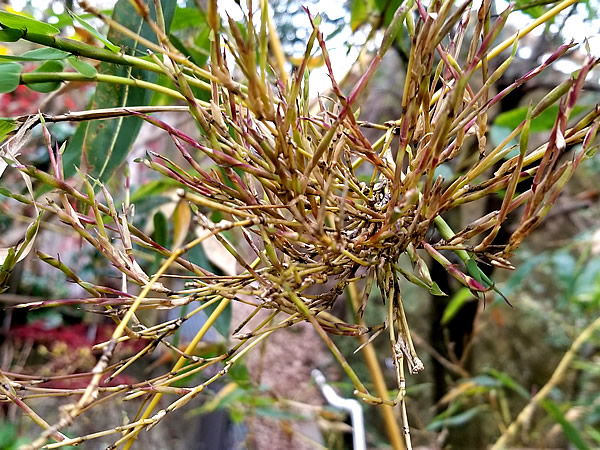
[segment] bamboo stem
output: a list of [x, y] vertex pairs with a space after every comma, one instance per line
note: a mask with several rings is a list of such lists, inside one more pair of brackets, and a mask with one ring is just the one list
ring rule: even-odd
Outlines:
[[163, 86], [142, 80], [111, 75], [101, 74], [99, 73], [92, 77], [86, 76], [77, 72], [56, 72], [52, 73], [41, 72], [21, 73], [20, 82], [25, 85], [39, 83], [56, 81], [57, 82], [103, 82], [113, 84], [133, 86], [147, 89], [164, 94], [179, 100], [185, 100], [185, 97], [177, 91]]
[[[385, 403], [391, 400], [389, 396], [382, 370], [375, 352], [374, 347], [371, 343], [367, 343], [368, 339], [367, 335], [359, 335], [357, 338], [363, 346], [361, 350], [374, 385], [375, 392]], [[378, 406], [383, 420], [386, 433], [394, 450], [402, 450], [406, 448], [398, 422], [394, 414], [394, 408], [388, 404], [384, 403]], [[348, 287], [347, 292], [354, 314], [359, 308], [358, 291], [355, 283], [351, 283]], [[357, 324], [366, 326], [364, 320], [356, 314]]]

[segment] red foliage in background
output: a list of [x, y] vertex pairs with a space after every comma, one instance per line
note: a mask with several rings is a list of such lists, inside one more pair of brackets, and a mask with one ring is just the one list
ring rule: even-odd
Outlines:
[[36, 111], [31, 111], [39, 101], [42, 94], [32, 90], [23, 85], [19, 85], [13, 92], [0, 95], [0, 115], [4, 117], [9, 117], [29, 114]]
[[[35, 374], [53, 377], [71, 374], [75, 372], [88, 372], [95, 365], [96, 357], [91, 349], [93, 345], [110, 340], [115, 324], [98, 324], [93, 341], [89, 338], [91, 326], [83, 323], [49, 328], [43, 319], [29, 324], [15, 327], [10, 330], [10, 337], [16, 348], [23, 349], [26, 343], [33, 343], [34, 357], [40, 357], [44, 360], [47, 354], [53, 356], [46, 361], [32, 364], [29, 368], [36, 367]], [[89, 381], [87, 376], [67, 379], [50, 380], [42, 386], [47, 387], [70, 389], [86, 387]], [[141, 340], [129, 340], [119, 345], [119, 358], [123, 358], [136, 353], [147, 344]], [[113, 386], [135, 382], [130, 376], [120, 375], [103, 385]]]

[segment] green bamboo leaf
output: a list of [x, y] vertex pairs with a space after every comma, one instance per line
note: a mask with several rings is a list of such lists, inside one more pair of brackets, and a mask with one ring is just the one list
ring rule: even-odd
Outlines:
[[[169, 96], [164, 93], [160, 92], [154, 92], [150, 104], [152, 106], [163, 106], [172, 104], [172, 100]], [[175, 87], [171, 80], [165, 74], [160, 74], [154, 84], [172, 89]]]
[[[201, 67], [205, 66], [210, 55], [210, 36], [211, 30], [207, 22], [206, 15], [200, 10], [193, 8], [177, 8], [171, 28], [172, 33], [169, 34], [169, 39], [173, 46], [198, 66]], [[191, 86], [192, 92], [197, 99], [209, 101], [210, 97], [210, 92]], [[151, 104], [167, 104], [173, 101], [163, 94], [155, 93]], [[193, 26], [193, 31], [189, 30], [185, 35], [186, 39], [180, 39], [174, 32], [181, 29], [188, 29]], [[166, 76], [162, 75], [158, 79], [159, 85], [172, 86], [172, 84]]]
[[76, 56], [72, 56], [67, 59], [72, 67], [84, 76], [92, 78], [97, 75], [97, 71], [95, 67], [83, 61]]
[[476, 299], [468, 288], [461, 288], [452, 298], [448, 304], [445, 309], [441, 320], [441, 324], [445, 325], [452, 320], [460, 310], [464, 304], [470, 301], [476, 300]]
[[70, 53], [65, 51], [53, 48], [40, 48], [28, 51], [21, 56], [25, 60], [36, 61], [57, 60], [61, 60], [71, 55]]
[[0, 25], [4, 28], [10, 28], [23, 30], [27, 30], [28, 32], [46, 35], [57, 35], [61, 31], [53, 26], [22, 15], [9, 13], [4, 11], [0, 11]]
[[[61, 84], [60, 81], [52, 81], [48, 82], [27, 84], [29, 88], [35, 91], [43, 93], [48, 93], [53, 91], [59, 88]], [[64, 68], [63, 64], [59, 61], [50, 60], [44, 63], [37, 68], [34, 72], [51, 73], [57, 72], [61, 72]]]
[[[529, 108], [528, 106], [524, 106], [499, 114], [494, 121], [494, 126], [499, 126], [514, 129], [518, 127], [522, 122], [526, 120], [528, 114]], [[556, 120], [559, 110], [559, 105], [551, 105], [536, 117], [532, 118], [530, 125], [531, 132], [539, 132], [551, 130]], [[575, 105], [570, 116], [574, 116], [590, 108], [584, 105]]]
[[436, 296], [447, 296], [447, 294], [443, 292], [437, 283], [432, 281], [431, 286], [428, 287], [429, 292], [433, 295]]
[[187, 253], [187, 257], [189, 261], [198, 266], [212, 271], [215, 269], [210, 262], [202, 246], [198, 245], [191, 248]]
[[405, 0], [375, 0], [375, 5], [374, 5], [380, 14], [383, 14], [384, 18], [383, 23], [386, 26], [390, 24], [396, 11], [402, 4]]
[[487, 372], [492, 376], [497, 379], [505, 386], [517, 393], [525, 399], [529, 399], [530, 395], [528, 391], [511, 377], [507, 374], [503, 372], [499, 371], [495, 369], [488, 369]]
[[427, 431], [434, 431], [439, 430], [446, 427], [456, 427], [464, 425], [470, 421], [481, 412], [485, 409], [486, 406], [480, 405], [473, 408], [467, 410], [461, 413], [448, 417], [439, 417], [443, 415], [441, 415], [426, 426]]
[[586, 434], [587, 433], [599, 446], [600, 444], [600, 431], [597, 430], [593, 428], [594, 427], [589, 425], [585, 427]]
[[15, 42], [19, 40], [23, 35], [24, 34], [22, 30], [15, 29], [9, 28], [5, 28], [7, 29], [1, 29], [0, 32], [0, 42]]
[[18, 448], [14, 444], [18, 436], [17, 429], [15, 425], [11, 423], [5, 422], [0, 426], [0, 448], [11, 449]]
[[[229, 336], [230, 332], [232, 317], [232, 306], [230, 303], [221, 313], [217, 318], [214, 323], [214, 327], [218, 333], [225, 337]], [[218, 304], [216, 304], [208, 307], [204, 310], [209, 317], [217, 308]]]
[[116, 53], [120, 52], [120, 47], [116, 45], [111, 42], [94, 28], [94, 27], [87, 23], [84, 19], [77, 15], [67, 8], [67, 11], [70, 16], [81, 25], [82, 29], [83, 28], [95, 37], [100, 41], [110, 50]]
[[268, 408], [270, 407], [260, 407], [254, 409], [253, 412], [258, 415], [272, 419], [279, 420], [296, 420], [294, 421], [303, 420], [307, 420], [307, 417], [300, 414], [296, 412], [290, 411], [286, 411], [276, 407]]
[[235, 387], [233, 391], [228, 392], [224, 395], [220, 395], [218, 392], [213, 399], [207, 401], [199, 408], [190, 411], [191, 414], [203, 414], [217, 410], [221, 410], [228, 407], [234, 403], [239, 401], [246, 397], [246, 390], [240, 387]]
[[497, 388], [502, 386], [502, 383], [498, 380], [490, 376], [486, 375], [480, 375], [467, 379], [467, 383], [469, 380], [475, 383], [479, 386], [487, 388]]
[[198, 37], [194, 42], [203, 50], [200, 51], [192, 47], [186, 47], [184, 43], [174, 35], [172, 33], [169, 38], [174, 47], [200, 67], [204, 66], [208, 60], [209, 54], [208, 48], [210, 45], [209, 36], [210, 30], [207, 26], [201, 30]]
[[[600, 366], [597, 362], [593, 361], [581, 360], [577, 360], [572, 363], [572, 368], [580, 370], [586, 372], [588, 376], [599, 377], [600, 375]], [[596, 272], [596, 274], [600, 272]]]
[[524, 126], [521, 132], [520, 140], [519, 149], [520, 154], [524, 157], [526, 153], [529, 139], [531, 124], [531, 113], [533, 109], [531, 105], [527, 108], [526, 121]]
[[350, 25], [353, 32], [366, 22], [369, 16], [373, 11], [374, 7], [373, 0], [352, 0], [350, 10], [351, 16]]
[[168, 223], [165, 215], [161, 211], [157, 211], [153, 218], [154, 230], [153, 238], [155, 242], [164, 247], [168, 246]]
[[[135, 117], [122, 117], [107, 121], [94, 121], [82, 122], [69, 142], [63, 158], [65, 177], [69, 177], [75, 174], [74, 165], [84, 167], [93, 177], [103, 183], [110, 179], [117, 169], [125, 160], [141, 128], [142, 121]], [[102, 84], [97, 85], [90, 107], [94, 109], [132, 106], [149, 104], [153, 93], [139, 87]], [[149, 40], [157, 42], [156, 35], [136, 11], [130, 0], [119, 0], [114, 8], [113, 19]], [[104, 74], [138, 79], [155, 83], [157, 74], [124, 66], [120, 66], [102, 62], [98, 71]], [[145, 47], [131, 39], [123, 36], [114, 29], [110, 29], [108, 35], [109, 41], [127, 50], [128, 53], [137, 55], [146, 51]], [[177, 2], [162, 0], [166, 26], [169, 28]], [[154, 8], [150, 8], [153, 20]]]
[[188, 28], [192, 28], [196, 29], [199, 24], [206, 24], [206, 16], [204, 12], [197, 8], [184, 8], [178, 7], [175, 12], [171, 27], [171, 31], [173, 32]]
[[13, 91], [19, 86], [20, 76], [23, 69], [23, 66], [17, 63], [4, 63], [0, 65], [0, 93], [8, 93]]
[[[515, 0], [515, 10], [519, 10], [533, 18], [536, 19], [542, 15], [547, 10], [544, 6], [539, 4], [537, 0], [532, 1], [528, 0]], [[552, 4], [552, 1], [547, 2]]]
[[561, 427], [565, 435], [571, 444], [573, 444], [578, 450], [586, 450], [590, 448], [585, 441], [577, 429], [565, 416], [558, 406], [554, 402], [549, 399], [544, 399], [540, 402], [543, 407]]
[[8, 118], [0, 118], [0, 143], [4, 141], [5, 137], [10, 133], [15, 130], [17, 126], [17, 122], [15, 120]]
[[29, 254], [33, 247], [39, 228], [40, 219], [42, 214], [40, 213], [35, 221], [29, 225], [23, 239], [16, 245], [14, 247], [0, 248], [0, 293], [4, 292], [9, 288], [8, 284], [10, 277], [10, 275], [16, 264], [24, 259]]
[[23, 260], [30, 253], [32, 249], [39, 230], [39, 227], [42, 215], [42, 212], [40, 212], [37, 217], [35, 221], [29, 225], [27, 229], [23, 240], [16, 247], [17, 251], [15, 257], [18, 262]]
[[41, 48], [33, 50], [27, 52], [22, 55], [0, 55], [0, 61], [38, 61], [57, 60], [61, 60], [66, 58], [71, 54], [67, 52], [60, 50], [52, 48]]
[[241, 424], [247, 417], [247, 411], [243, 408], [231, 408], [229, 411], [229, 416], [234, 424]]
[[[136, 190], [131, 194], [130, 203], [136, 203], [140, 202], [149, 198], [156, 197], [160, 194], [170, 189], [173, 189], [181, 186], [178, 182], [172, 179], [168, 178], [161, 178], [161, 179], [149, 182], [142, 185]], [[137, 211], [137, 204], [136, 209]]]
[[235, 382], [240, 386], [246, 387], [252, 385], [252, 381], [247, 367], [241, 360], [239, 364], [232, 365], [228, 373], [228, 378]]
[[[168, 222], [165, 216], [162, 211], [158, 210], [153, 217], [153, 221], [154, 231], [152, 235], [154, 241], [163, 247], [168, 247]], [[156, 253], [154, 261], [151, 268], [152, 273], [156, 272], [160, 266], [163, 260], [162, 256]]]

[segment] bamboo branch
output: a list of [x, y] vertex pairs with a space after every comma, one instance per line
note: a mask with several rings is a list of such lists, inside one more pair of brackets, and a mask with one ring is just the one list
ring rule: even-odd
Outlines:
[[501, 450], [507, 447], [515, 437], [521, 426], [531, 420], [531, 418], [537, 407], [545, 398], [563, 379], [570, 364], [583, 344], [592, 337], [595, 332], [600, 328], [600, 317], [598, 317], [579, 334], [561, 360], [548, 381], [534, 396], [500, 437], [491, 448], [491, 450]]

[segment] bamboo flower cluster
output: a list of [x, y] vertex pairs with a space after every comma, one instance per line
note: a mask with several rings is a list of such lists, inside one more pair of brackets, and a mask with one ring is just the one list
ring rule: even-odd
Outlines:
[[[96, 347], [103, 351], [86, 390], [69, 393], [80, 396], [56, 426], [48, 427], [36, 446], [43, 445], [48, 436], [60, 441], [45, 448], [78, 443], [110, 433], [121, 434], [115, 444], [129, 443], [142, 429], [156, 424], [165, 414], [186, 404], [271, 333], [301, 321], [310, 321], [353, 382], [358, 396], [371, 403], [404, 403], [404, 364], [412, 374], [424, 369], [413, 344], [401, 292], [402, 282], [412, 283], [436, 295], [444, 295], [430, 275], [428, 264], [441, 264], [451, 276], [481, 298], [496, 287], [480, 268], [483, 263], [511, 270], [510, 256], [543, 219], [582, 160], [593, 151], [600, 113], [598, 107], [573, 122], [571, 113], [581, 94], [586, 75], [599, 63], [589, 55], [579, 70], [530, 108], [526, 119], [494, 149], [487, 142], [489, 110], [513, 90], [532, 79], [573, 48], [573, 44], [560, 45], [544, 62], [498, 93], [492, 89], [514, 59], [521, 34], [499, 47], [493, 47], [511, 11], [510, 7], [492, 20], [489, 0], [473, 12], [468, 1], [457, 5], [453, 0], [434, 1], [427, 7], [419, 0], [408, 0], [397, 10], [370, 65], [350, 91], [345, 93], [335, 80], [326, 44], [319, 27], [319, 17], [311, 17], [312, 28], [303, 61], [290, 78], [267, 50], [270, 35], [267, 2], [261, 2], [258, 19], [251, 7], [245, 19], [246, 34], [230, 19], [225, 35], [212, 0], [207, 20], [212, 29], [209, 69], [200, 69], [181, 56], [166, 35], [159, 10], [152, 21], [145, 3], [135, 0], [140, 13], [158, 35], [160, 46], [148, 44], [152, 61], [113, 56], [117, 64], [146, 66], [167, 75], [201, 132], [197, 138], [152, 115], [152, 109], [129, 107], [104, 112], [105, 116], [135, 116], [165, 131], [187, 163], [182, 165], [157, 152], [148, 152], [142, 164], [179, 184], [178, 197], [189, 204], [201, 232], [198, 237], [176, 249], [163, 248], [131, 223], [131, 205], [116, 206], [107, 188], [81, 173], [82, 190], [64, 179], [60, 151], [47, 139], [53, 174], [15, 163], [22, 173], [55, 189], [58, 200], [35, 204], [73, 229], [141, 290], [133, 294], [84, 281], [61, 261], [47, 254], [38, 255], [88, 291], [93, 298], [44, 301], [21, 306], [29, 309], [81, 303], [113, 318], [118, 325], [112, 339]], [[402, 98], [402, 116], [384, 124], [363, 123], [356, 113], [361, 94], [398, 33], [409, 33], [411, 45]], [[370, 393], [328, 335], [372, 336], [388, 331], [397, 374], [398, 396], [391, 402]], [[188, 318], [213, 305], [219, 305], [168, 374], [131, 386], [103, 387], [103, 376], [113, 377], [159, 345], [171, 346], [166, 340]], [[147, 395], [152, 398], [134, 422], [93, 435], [68, 440], [58, 432], [81, 413], [117, 393], [128, 399]], [[253, 305], [253, 313], [232, 332], [232, 347], [220, 356], [207, 359], [192, 356], [192, 350], [231, 300]], [[360, 286], [358, 315], [362, 317], [374, 284], [379, 288], [389, 311], [384, 324], [345, 323], [328, 311], [353, 282]], [[213, 235], [242, 267], [238, 275], [218, 276], [186, 259], [186, 252]], [[454, 233], [442, 218], [446, 212], [503, 191], [502, 206]], [[331, 95], [310, 100], [306, 62], [316, 51], [322, 54], [331, 79]], [[530, 122], [557, 102], [560, 110], [547, 142], [535, 149], [529, 145]], [[153, 325], [141, 323], [135, 312], [145, 309], [172, 308], [188, 304], [196, 307], [182, 318]], [[148, 345], [131, 359], [110, 364], [114, 347], [129, 339], [143, 339]], [[136, 246], [154, 251], [165, 260], [157, 274], [146, 274], [136, 259]], [[221, 371], [196, 387], [171, 388], [173, 382], [214, 365]], [[176, 267], [194, 275], [182, 290], [172, 291], [158, 280]], [[459, 159], [468, 166], [451, 180], [436, 175], [436, 168]], [[509, 214], [518, 224], [506, 242], [494, 240]], [[9, 385], [27, 391], [37, 381], [11, 373]], [[363, 134], [366, 127], [382, 129], [383, 136], [373, 143]], [[179, 397], [161, 410], [153, 412], [162, 394]], [[197, 100], [191, 87], [204, 87], [211, 93], [208, 101]], [[261, 309], [270, 313], [255, 327], [246, 327]], [[508, 159], [511, 139], [519, 137], [518, 155]], [[405, 254], [414, 269], [409, 272], [397, 263]], [[25, 203], [35, 203], [27, 196], [5, 193]], [[244, 81], [233, 77], [232, 60]], [[225, 231], [239, 237], [239, 242], [229, 242]], [[91, 7], [83, 4], [90, 11], [110, 21]], [[102, 51], [88, 56], [103, 59]], [[223, 220], [211, 221], [216, 211]]]

